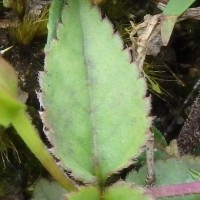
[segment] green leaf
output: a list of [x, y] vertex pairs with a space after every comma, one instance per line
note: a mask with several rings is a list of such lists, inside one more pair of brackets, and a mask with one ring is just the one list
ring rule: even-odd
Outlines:
[[16, 73], [15, 72], [9, 63], [6, 61], [1, 57], [0, 58], [0, 87], [5, 89], [5, 91], [6, 91], [12, 95], [13, 96], [17, 96], [17, 92], [18, 92], [17, 86], [18, 82]]
[[25, 108], [25, 106], [18, 100], [14, 97], [9, 94], [4, 90], [1, 87], [0, 89], [0, 123], [2, 126], [7, 127], [12, 121], [16, 116], [20, 110]]
[[86, 187], [80, 188], [78, 192], [68, 193], [70, 194], [68, 194], [66, 199], [69, 200], [98, 200], [102, 199], [100, 197], [100, 193], [98, 189], [92, 186], [90, 186]]
[[43, 179], [41, 179], [36, 183], [33, 194], [33, 198], [30, 200], [64, 200], [67, 198], [65, 198], [67, 191], [57, 183], [55, 182], [48, 182], [50, 181]]
[[101, 15], [97, 8], [91, 6], [89, 0], [68, 0], [68, 6], [64, 6], [62, 14], [62, 23], [58, 23], [57, 39], [52, 41], [51, 47], [47, 53], [45, 64], [45, 72], [40, 75], [40, 84], [43, 92], [41, 101], [46, 111], [41, 115], [49, 131], [46, 133], [54, 147], [55, 154], [62, 162], [63, 167], [73, 172], [75, 177], [88, 182], [95, 182], [97, 177], [99, 182], [104, 182], [107, 177], [118, 170], [128, 165], [133, 157], [138, 156], [141, 148], [145, 143], [148, 137], [146, 131], [150, 125], [150, 118], [147, 117], [150, 109], [149, 99], [145, 98], [146, 88], [146, 84], [144, 79], [139, 77], [139, 71], [136, 65], [130, 63], [130, 56], [128, 51], [123, 49], [123, 44], [118, 34], [113, 34], [114, 31], [110, 23], [107, 19], [101, 19]]
[[150, 78], [148, 78], [148, 80], [150, 84], [151, 89], [155, 92], [159, 94], [162, 94], [162, 92], [158, 83], [152, 79]]
[[152, 129], [154, 136], [154, 142], [158, 145], [164, 147], [168, 146], [167, 145], [167, 143], [163, 135], [160, 130], [159, 130], [154, 126], [153, 125]]
[[172, 33], [174, 27], [177, 19], [189, 6], [196, 0], [170, 0], [165, 8], [163, 12], [163, 15], [161, 19], [161, 35], [164, 46], [166, 46], [168, 43]]
[[152, 200], [155, 198], [151, 197], [153, 196], [147, 195], [147, 193], [144, 189], [134, 185], [127, 184], [127, 183], [120, 182], [108, 188], [105, 192], [104, 196], [104, 200], [139, 200]]
[[57, 37], [57, 26], [58, 22], [61, 22], [61, 14], [64, 4], [66, 0], [61, 0], [57, 1], [52, 1], [51, 6], [49, 10], [49, 20], [47, 25], [48, 29], [48, 34], [47, 43], [45, 47], [46, 52], [50, 47], [50, 46], [52, 39]]
[[100, 199], [109, 200], [133, 200], [137, 199], [148, 200], [153, 200], [154, 198], [149, 194], [147, 194], [147, 191], [140, 187], [130, 184], [128, 184], [124, 182], [117, 182], [119, 183], [115, 184], [108, 188], [107, 187], [103, 193], [102, 193], [96, 188], [92, 186], [85, 187], [81, 188], [78, 192], [68, 193], [66, 197], [67, 197], [67, 200], [102, 200]]
[[0, 59], [0, 124], [4, 126], [8, 126], [16, 116], [20, 110], [25, 109], [25, 107], [17, 98], [17, 91], [18, 93], [17, 84], [17, 77], [15, 72], [9, 63], [5, 61], [1, 56]]
[[[156, 162], [155, 163], [156, 184], [156, 186], [160, 186], [177, 184], [184, 183], [194, 182], [193, 178], [188, 172], [189, 169], [197, 170], [198, 172], [200, 164], [200, 160], [199, 157], [193, 158], [195, 157], [188, 156], [184, 156], [186, 157], [176, 158], [172, 158], [165, 160], [160, 160]], [[144, 185], [147, 171], [146, 165], [139, 170], [139, 173], [135, 171], [131, 172], [126, 179], [127, 181], [136, 183], [140, 185]], [[200, 195], [190, 195], [192, 196], [178, 197], [162, 198], [162, 200], [195, 200], [200, 199]]]
[[168, 43], [170, 38], [178, 16], [163, 16], [161, 19], [161, 35], [162, 41], [164, 46], [167, 46]]
[[165, 8], [163, 12], [164, 15], [173, 16], [178, 16], [182, 14], [186, 9], [190, 7], [193, 2], [195, 2], [195, 0], [170, 0]]

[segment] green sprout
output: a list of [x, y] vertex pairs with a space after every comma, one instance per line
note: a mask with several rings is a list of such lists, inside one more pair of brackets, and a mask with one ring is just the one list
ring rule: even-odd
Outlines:
[[28, 13], [23, 16], [22, 21], [17, 27], [15, 27], [11, 28], [11, 33], [14, 38], [21, 44], [25, 45], [30, 43], [33, 39], [33, 38], [38, 37], [45, 36], [43, 35], [47, 34], [47, 29], [46, 27], [48, 15], [48, 8], [46, 5], [41, 14], [42, 15], [37, 16], [33, 16], [29, 14]]
[[170, 95], [160, 84], [159, 82], [162, 81], [166, 81], [168, 80], [163, 77], [165, 76], [164, 73], [165, 71], [158, 70], [154, 69], [158, 66], [156, 65], [158, 64], [149, 62], [144, 62], [143, 71], [144, 77], [146, 78], [149, 90], [155, 94], [156, 95], [160, 97], [162, 96], [160, 95], [166, 95], [164, 94]]
[[14, 18], [19, 18], [19, 23], [14, 27], [10, 27], [10, 32], [12, 36], [19, 44], [26, 45], [30, 43], [35, 37], [41, 37], [47, 34], [47, 30], [46, 25], [47, 25], [48, 17], [49, 4], [45, 5], [29, 5], [28, 1], [24, 0], [7, 0], [3, 2], [5, 7], [7, 7], [11, 8], [14, 16], [17, 16]]

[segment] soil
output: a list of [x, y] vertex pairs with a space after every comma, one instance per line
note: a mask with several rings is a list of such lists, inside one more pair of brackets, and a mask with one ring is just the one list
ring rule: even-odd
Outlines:
[[[200, 22], [192, 20], [187, 20], [176, 25], [173, 35], [168, 46], [163, 48], [157, 57], [148, 56], [146, 60], [152, 63], [155, 71], [161, 71], [158, 83], [165, 91], [163, 94], [156, 94], [155, 92], [149, 91], [152, 97], [152, 116], [155, 116], [154, 124], [164, 135], [168, 142], [177, 137], [186, 119], [192, 104], [198, 92], [200, 87], [193, 91], [193, 87], [197, 84], [200, 78], [200, 40], [199, 36], [200, 32]], [[8, 29], [0, 29], [0, 48], [3, 49], [8, 47], [14, 45], [9, 51], [4, 54], [4, 58], [10, 62], [15, 69], [18, 75], [20, 89], [29, 95], [26, 102], [29, 112], [35, 125], [42, 135], [42, 124], [39, 117], [38, 112], [40, 108], [35, 91], [39, 89], [38, 78], [38, 72], [43, 70], [44, 60], [44, 56], [43, 48], [45, 44], [46, 38], [34, 39], [30, 45], [22, 46], [17, 44], [10, 36]], [[9, 134], [9, 137], [17, 149], [21, 162], [13, 151], [13, 149], [8, 149], [8, 153], [9, 161], [6, 162], [6, 167], [0, 162], [0, 200], [9, 200], [13, 199], [18, 200], [28, 199], [31, 193], [31, 189], [35, 181], [41, 176], [47, 176], [47, 173], [23, 143], [12, 128], [5, 131]], [[129, 14], [131, 9], [141, 11], [134, 19], [139, 22], [146, 11], [154, 15], [157, 11], [155, 4], [144, 1], [137, 3], [134, 1], [128, 4], [129, 9], [124, 12], [116, 13], [117, 7], [124, 6], [124, 10], [127, 5], [117, 5], [113, 6], [112, 11], [108, 12], [109, 3], [103, 6], [104, 11], [114, 24], [116, 29], [120, 31], [126, 43], [127, 35], [123, 34], [124, 26], [130, 22]], [[185, 104], [186, 98], [188, 100]]]

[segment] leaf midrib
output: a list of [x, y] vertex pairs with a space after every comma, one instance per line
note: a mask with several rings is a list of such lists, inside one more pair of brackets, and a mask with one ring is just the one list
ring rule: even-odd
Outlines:
[[79, 17], [81, 26], [81, 30], [83, 38], [82, 48], [83, 50], [83, 58], [85, 67], [85, 71], [87, 82], [87, 87], [89, 99], [89, 110], [90, 112], [89, 117], [91, 125], [91, 134], [92, 142], [91, 142], [93, 147], [92, 152], [91, 150], [92, 154], [93, 167], [94, 175], [98, 178], [100, 174], [99, 165], [98, 155], [97, 148], [97, 141], [96, 134], [97, 134], [95, 126], [94, 115], [95, 114], [94, 111], [95, 110], [92, 103], [92, 88], [91, 90], [92, 83], [91, 79], [90, 68], [87, 63], [87, 56], [85, 52], [85, 39], [84, 26], [82, 22], [83, 18], [81, 17], [82, 9], [81, 5], [80, 0], [78, 0], [79, 6]]

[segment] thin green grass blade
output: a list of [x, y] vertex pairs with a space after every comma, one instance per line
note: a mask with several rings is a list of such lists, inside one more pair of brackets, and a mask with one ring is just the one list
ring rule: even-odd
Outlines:
[[162, 41], [164, 46], [168, 46], [166, 45], [168, 44], [172, 33], [177, 19], [179, 17], [177, 16], [162, 16], [161, 21], [161, 35]]
[[163, 12], [163, 15], [161, 19], [161, 35], [164, 47], [165, 45], [166, 47], [169, 41], [174, 27], [177, 19], [187, 8], [191, 6], [191, 4], [196, 0], [170, 0], [165, 8]]
[[173, 16], [178, 16], [182, 14], [185, 10], [191, 6], [191, 4], [195, 2], [195, 0], [170, 0], [165, 8], [163, 12], [164, 15]]

